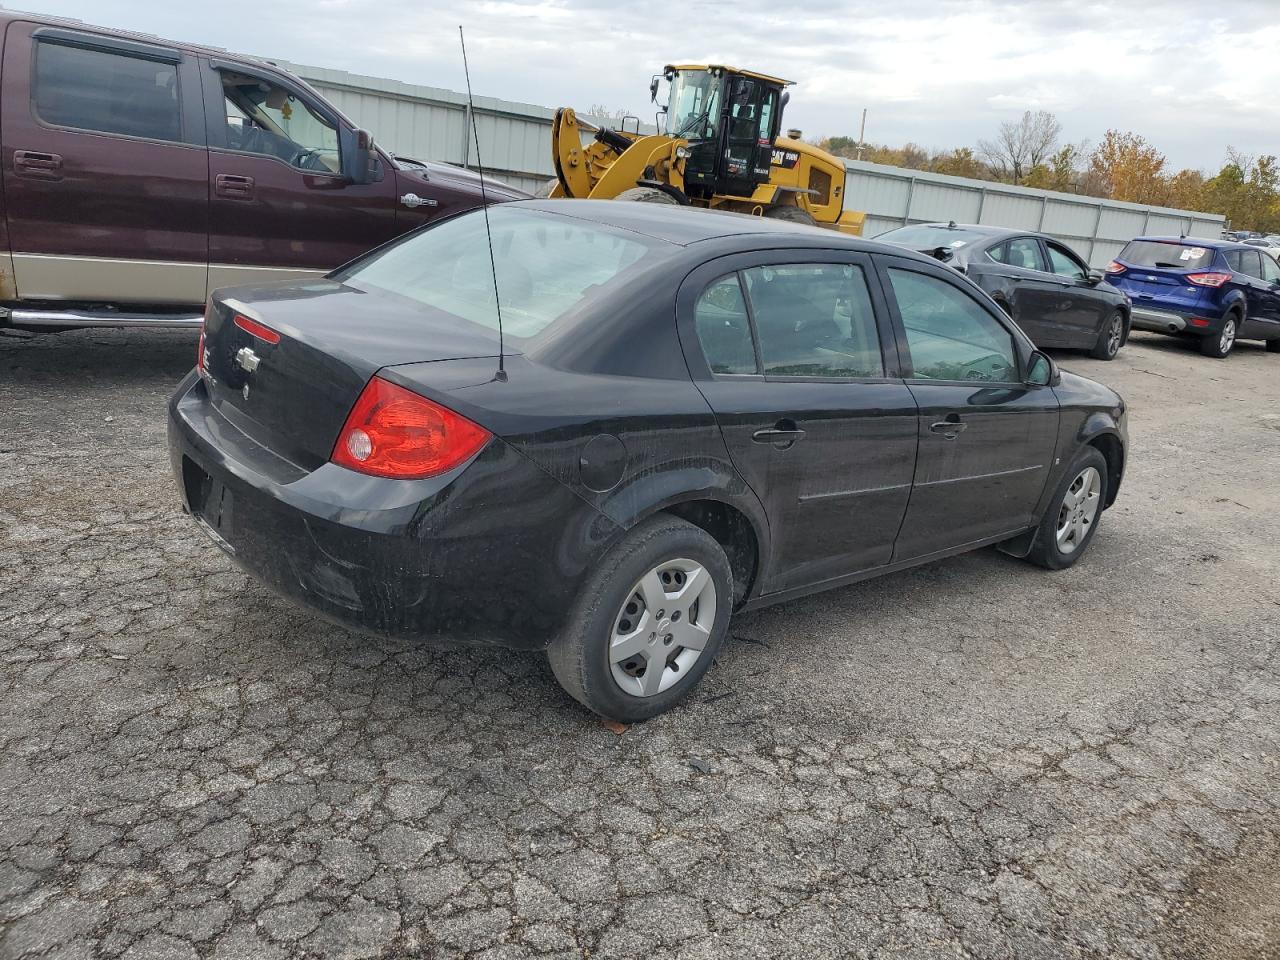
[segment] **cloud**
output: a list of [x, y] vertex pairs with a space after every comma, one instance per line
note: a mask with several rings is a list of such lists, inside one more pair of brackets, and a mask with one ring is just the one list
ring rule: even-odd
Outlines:
[[1251, 0], [1130, 0], [1124, 3], [1066, 3], [1031, 0], [897, 0], [892, 5], [819, 0], [791, 7], [761, 0], [692, 0], [658, 7], [615, 0], [274, 0], [221, 0], [216, 4], [177, 4], [152, 0], [26, 0], [29, 7], [94, 22], [306, 63], [454, 89], [463, 86], [456, 25], [465, 24], [475, 93], [552, 106], [601, 104], [649, 116], [647, 79], [667, 61], [714, 61], [746, 66], [796, 80], [786, 122], [814, 135], [856, 132], [862, 108], [869, 109], [868, 138], [895, 145], [910, 141], [933, 147], [969, 146], [1027, 108], [1057, 112], [1067, 141], [1098, 140], [1110, 127], [1139, 132], [1169, 156], [1170, 165], [1217, 169], [1229, 144], [1252, 154], [1274, 151], [1272, 132], [1280, 121], [1279, 25], [1272, 5]]

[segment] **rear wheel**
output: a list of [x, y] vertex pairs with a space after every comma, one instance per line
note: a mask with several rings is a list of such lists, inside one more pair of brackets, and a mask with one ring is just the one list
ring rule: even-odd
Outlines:
[[1233, 349], [1238, 332], [1239, 318], [1235, 313], [1227, 315], [1219, 334], [1211, 334], [1202, 338], [1199, 345], [1201, 353], [1206, 356], [1224, 360]]
[[1125, 326], [1123, 311], [1115, 310], [1103, 325], [1099, 333], [1098, 338], [1090, 353], [1093, 358], [1108, 361], [1113, 360], [1123, 344], [1125, 336]]
[[1265, 347], [1268, 352], [1276, 353], [1280, 353], [1280, 339], [1273, 339], [1265, 341]]
[[1097, 448], [1088, 445], [1078, 453], [1065, 473], [1037, 530], [1034, 543], [1026, 559], [1048, 569], [1057, 570], [1069, 567], [1080, 559], [1094, 536], [1107, 496], [1108, 473], [1106, 460]]
[[671, 708], [695, 687], [711, 664], [726, 634], [732, 605], [733, 587], [731, 567], [719, 543], [703, 530], [675, 517], [659, 516], [637, 527], [612, 549], [582, 589], [565, 631], [550, 644], [547, 652], [552, 671], [568, 693], [595, 713], [620, 722], [635, 722], [653, 717]]
[[817, 226], [817, 221], [808, 211], [796, 206], [783, 204], [774, 206], [765, 210], [763, 215], [765, 218], [776, 219], [813, 226]]
[[626, 201], [669, 204], [678, 205], [678, 201], [668, 193], [652, 187], [634, 187], [623, 191], [617, 195], [614, 199]]

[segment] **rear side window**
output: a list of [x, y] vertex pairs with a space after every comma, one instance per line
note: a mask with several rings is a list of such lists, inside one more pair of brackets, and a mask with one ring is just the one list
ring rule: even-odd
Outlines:
[[113, 134], [161, 140], [177, 141], [181, 139], [181, 117], [178, 97], [176, 65], [126, 55], [40, 41], [36, 46], [34, 105], [38, 118], [48, 124]]
[[888, 273], [905, 329], [915, 378], [954, 381], [1018, 382], [1018, 369], [1012, 336], [999, 322], [970, 297], [947, 281], [911, 271], [890, 268]]
[[758, 370], [753, 344], [749, 318], [736, 272], [713, 283], [700, 296], [695, 309], [695, 325], [698, 337], [709, 367], [715, 374], [757, 374]]
[[885, 375], [873, 309], [862, 267], [850, 264], [788, 264], [753, 268], [743, 273], [755, 322], [765, 375], [846, 378], [877, 378]]
[[1264, 255], [1258, 250], [1246, 250], [1240, 252], [1240, 265], [1237, 269], [1242, 273], [1250, 277], [1262, 279], [1262, 267], [1261, 260]]
[[1117, 258], [1130, 265], [1151, 267], [1196, 270], [1205, 269], [1212, 265], [1216, 255], [1215, 249], [1195, 245], [1191, 242], [1184, 243], [1143, 240], [1133, 240], [1128, 243]]

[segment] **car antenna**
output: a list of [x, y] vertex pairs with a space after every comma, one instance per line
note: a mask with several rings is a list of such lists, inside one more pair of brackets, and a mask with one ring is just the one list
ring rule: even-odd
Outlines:
[[499, 347], [498, 368], [494, 379], [501, 382], [508, 381], [504, 366], [504, 338], [494, 252], [490, 223], [483, 165], [481, 159], [476, 116], [473, 102], [463, 27], [459, 24], [459, 33], [467, 92], [468, 114], [471, 121], [472, 133], [475, 142], [476, 166], [479, 177], [483, 213], [495, 294], [495, 301], [499, 338]]

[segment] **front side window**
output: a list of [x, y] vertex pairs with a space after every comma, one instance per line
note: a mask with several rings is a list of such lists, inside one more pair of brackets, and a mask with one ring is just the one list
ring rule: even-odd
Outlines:
[[571, 313], [576, 314], [607, 297], [676, 247], [665, 242], [583, 220], [498, 205], [489, 209], [493, 262], [483, 213], [477, 210], [443, 221], [434, 227], [409, 235], [332, 276], [355, 287], [381, 290], [409, 299], [421, 305], [495, 330], [498, 326], [493, 277], [496, 271], [503, 331], [509, 337], [532, 337]]
[[222, 77], [226, 122], [227, 145], [229, 149], [275, 157], [299, 169], [325, 174], [337, 174], [341, 172], [338, 132], [334, 124], [284, 87], [251, 77], [224, 71]]
[[1273, 283], [1280, 282], [1280, 265], [1270, 255], [1263, 255], [1261, 258], [1261, 264], [1262, 268], [1261, 279], [1269, 283]]
[[1054, 274], [1082, 280], [1087, 277], [1087, 271], [1084, 267], [1062, 248], [1055, 244], [1048, 242], [1047, 247], [1051, 270]]
[[873, 308], [862, 267], [848, 264], [787, 264], [754, 268], [743, 273], [756, 326], [765, 376], [786, 376], [854, 378], [877, 378], [885, 375]]
[[1012, 334], [972, 298], [949, 282], [912, 271], [891, 268], [888, 272], [906, 334], [915, 378], [937, 380], [1013, 383], [1018, 381], [1018, 367]]
[[1024, 237], [1014, 239], [1000, 245], [989, 252], [989, 256], [998, 262], [1019, 268], [1044, 272], [1045, 268], [1041, 255], [1039, 243], [1034, 238]]
[[711, 372], [718, 374], [754, 374], [758, 372], [749, 319], [737, 273], [718, 279], [706, 289], [699, 298], [695, 310], [695, 325], [699, 341]]
[[160, 140], [180, 141], [182, 128], [178, 92], [177, 65], [137, 57], [48, 42], [37, 42], [33, 101], [36, 114], [45, 123], [91, 131]]

